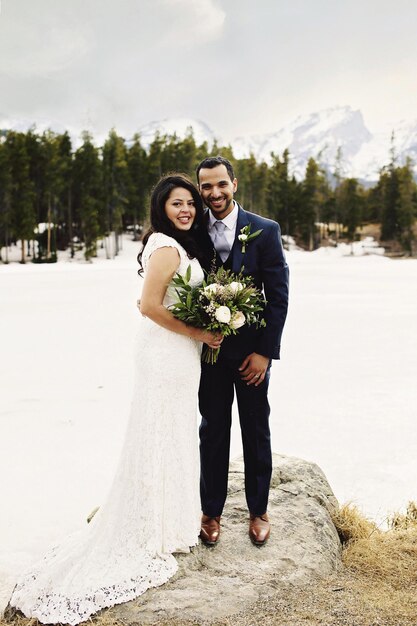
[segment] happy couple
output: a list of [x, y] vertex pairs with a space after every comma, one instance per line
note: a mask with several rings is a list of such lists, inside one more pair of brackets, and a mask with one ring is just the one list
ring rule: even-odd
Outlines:
[[[173, 174], [161, 178], [151, 194], [150, 228], [144, 237], [138, 259], [144, 280], [140, 304], [141, 317], [135, 345], [135, 383], [129, 421], [117, 471], [106, 499], [88, 526], [68, 537], [19, 578], [9, 605], [44, 623], [78, 624], [101, 609], [136, 598], [148, 589], [165, 583], [178, 570], [174, 552], [187, 552], [198, 543], [199, 536], [206, 545], [213, 546], [219, 541], [222, 514], [227, 492], [232, 402], [236, 391], [242, 435], [245, 469], [245, 489], [249, 515], [249, 535], [254, 544], [261, 545], [268, 539], [270, 531], [267, 507], [272, 464], [269, 425], [268, 383], [271, 360], [279, 358], [280, 340], [286, 316], [288, 297], [288, 273], [277, 223], [245, 211], [233, 200], [237, 184], [231, 162], [221, 156], [205, 158], [197, 168], [197, 188], [185, 175]], [[266, 327], [243, 326], [236, 335], [224, 339], [215, 333], [189, 326], [172, 315], [169, 307], [177, 301], [173, 276], [191, 271], [190, 285], [199, 286], [212, 265], [214, 257], [218, 266], [251, 276], [256, 287], [264, 291], [267, 302], [264, 313]], [[221, 349], [216, 364], [201, 364], [201, 344]], [[200, 438], [200, 478], [198, 455], [197, 396], [201, 415]]]

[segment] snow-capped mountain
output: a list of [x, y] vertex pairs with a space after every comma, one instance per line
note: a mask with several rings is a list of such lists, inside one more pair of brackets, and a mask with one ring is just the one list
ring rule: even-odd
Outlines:
[[191, 128], [195, 140], [198, 145], [200, 145], [207, 141], [208, 147], [212, 146], [216, 138], [213, 132], [204, 122], [188, 118], [171, 118], [158, 121], [150, 122], [139, 129], [142, 145], [147, 148], [152, 142], [156, 134], [171, 136], [175, 134], [180, 139], [185, 139]]
[[[298, 178], [303, 178], [309, 157], [315, 157], [328, 172], [335, 172], [337, 149], [341, 148], [340, 173], [345, 176], [354, 176], [365, 182], [371, 182], [377, 180], [380, 168], [389, 162], [392, 130], [396, 131], [394, 144], [399, 163], [404, 162], [408, 155], [416, 164], [415, 171], [417, 176], [417, 122], [405, 122], [387, 125], [385, 130], [372, 134], [366, 125], [361, 112], [348, 106], [335, 107], [299, 117], [277, 131], [263, 135], [239, 136], [230, 143], [237, 158], [244, 158], [253, 153], [257, 160], [271, 162], [271, 152], [281, 155], [287, 147], [289, 151], [291, 172]], [[205, 141], [211, 146], [215, 138], [222, 145], [218, 135], [201, 121], [179, 118], [181, 119], [166, 119], [159, 122], [153, 122], [140, 129], [141, 138], [145, 146], [149, 145], [156, 133], [171, 135], [175, 133], [180, 138], [184, 137], [191, 126], [198, 145]]]
[[303, 177], [309, 156], [315, 157], [330, 173], [335, 171], [338, 147], [341, 149], [341, 173], [345, 176], [354, 176], [364, 181], [374, 181], [378, 178], [379, 170], [390, 161], [391, 137], [394, 130], [394, 148], [398, 163], [404, 163], [409, 156], [415, 165], [414, 170], [417, 176], [417, 121], [389, 124], [380, 132], [372, 134], [366, 126], [361, 112], [347, 106], [332, 108], [297, 118], [290, 124], [276, 132], [262, 136], [236, 139], [232, 144], [237, 157], [248, 156], [251, 151], [259, 160], [270, 162], [272, 152], [280, 155], [288, 147], [290, 154], [292, 171], [298, 178]]
[[[328, 172], [335, 172], [337, 150], [341, 148], [341, 173], [345, 176], [354, 176], [365, 182], [377, 181], [379, 169], [390, 161], [391, 135], [394, 130], [394, 146], [398, 164], [402, 164], [409, 156], [414, 164], [414, 170], [417, 178], [417, 120], [390, 124], [377, 133], [371, 133], [366, 125], [361, 112], [348, 106], [335, 107], [299, 117], [276, 131], [263, 135], [239, 136], [230, 143], [236, 157], [243, 158], [253, 153], [257, 160], [271, 162], [271, 152], [281, 156], [285, 149], [289, 149], [291, 171], [298, 178], [303, 178], [309, 157], [314, 157]], [[197, 144], [207, 143], [210, 148], [216, 139], [222, 145], [220, 136], [204, 122], [190, 118], [171, 118], [158, 121], [153, 121], [139, 128], [142, 143], [147, 149], [157, 133], [161, 135], [175, 135], [182, 140], [191, 129]], [[26, 130], [34, 124], [26, 120], [8, 119], [0, 117], [0, 132], [7, 129]], [[48, 127], [60, 133], [65, 130], [63, 124], [55, 121], [39, 120], [35, 126], [40, 133]], [[68, 128], [76, 148], [80, 143], [80, 129]], [[96, 145], [102, 145], [106, 136], [93, 134]]]
[[[24, 118], [11, 118], [0, 115], [0, 136], [8, 130], [12, 130], [18, 132], [27, 132], [31, 129], [34, 129], [36, 133], [41, 134], [46, 131], [50, 130], [58, 134], [62, 134], [67, 131], [70, 136], [73, 148], [76, 149], [82, 144], [81, 134], [84, 129], [67, 124], [55, 119], [39, 117], [34, 119]], [[93, 141], [95, 145], [102, 145], [107, 135], [100, 134], [91, 130]]]
[[300, 116], [288, 125], [273, 133], [249, 139], [249, 146], [245, 138], [239, 137], [232, 143], [235, 154], [239, 157], [247, 156], [251, 149], [257, 160], [270, 161], [272, 152], [280, 155], [287, 147], [291, 157], [291, 167], [296, 176], [301, 177], [304, 173], [307, 162], [310, 157], [314, 157], [331, 170], [335, 164], [338, 147], [342, 149], [342, 169], [349, 169], [349, 165], [362, 146], [372, 140], [372, 135], [366, 127], [361, 112], [353, 110], [349, 107], [336, 107], [304, 116]]
[[363, 144], [350, 163], [350, 175], [354, 176], [358, 178], [371, 181], [377, 179], [380, 168], [388, 163], [391, 157], [390, 153], [393, 144], [395, 157], [399, 165], [405, 163], [407, 158], [411, 159], [415, 175], [417, 176], [417, 120], [410, 122], [403, 121], [397, 124], [387, 124], [385, 128], [379, 132], [374, 134], [369, 142]]
[[56, 130], [56, 132], [64, 132], [65, 128], [61, 124], [57, 124], [54, 120], [38, 120], [35, 124], [34, 120], [23, 118], [10, 118], [0, 115], [0, 130], [2, 131], [13, 130], [17, 132], [27, 132], [30, 128], [35, 127], [38, 132], [41, 133], [48, 129]]

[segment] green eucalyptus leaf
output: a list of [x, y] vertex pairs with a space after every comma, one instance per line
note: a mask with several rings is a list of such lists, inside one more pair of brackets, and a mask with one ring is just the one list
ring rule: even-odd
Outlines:
[[191, 276], [191, 264], [189, 264], [186, 271], [185, 278], [185, 282], [188, 284], [190, 280]]
[[248, 234], [247, 242], [253, 239], [259, 235], [263, 230], [264, 229], [260, 229], [254, 232], [249, 235]]

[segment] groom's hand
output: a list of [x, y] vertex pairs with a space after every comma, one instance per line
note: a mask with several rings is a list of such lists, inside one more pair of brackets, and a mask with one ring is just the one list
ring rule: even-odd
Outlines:
[[239, 368], [239, 371], [243, 380], [249, 385], [253, 384], [257, 387], [263, 382], [269, 363], [269, 358], [254, 352], [246, 357]]

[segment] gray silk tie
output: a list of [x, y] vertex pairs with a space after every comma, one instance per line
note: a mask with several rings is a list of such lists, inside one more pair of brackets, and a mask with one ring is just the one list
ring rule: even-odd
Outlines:
[[228, 242], [226, 238], [225, 231], [226, 225], [221, 221], [215, 221], [214, 226], [215, 230], [213, 242], [214, 246], [220, 257], [223, 263], [225, 262], [229, 255], [230, 251], [230, 247]]

